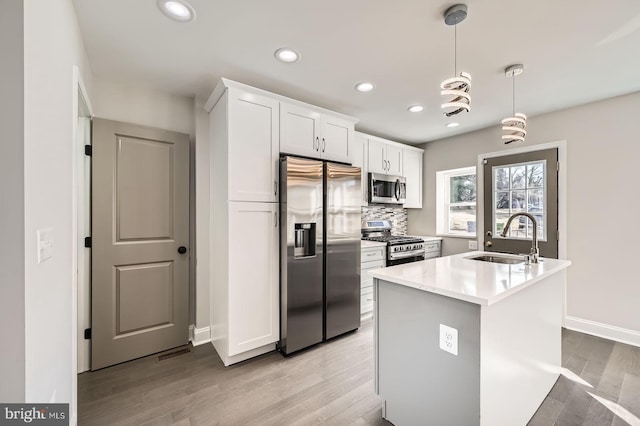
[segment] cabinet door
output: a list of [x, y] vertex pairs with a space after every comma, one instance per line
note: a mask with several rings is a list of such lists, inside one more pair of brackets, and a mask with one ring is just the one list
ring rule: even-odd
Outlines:
[[376, 173], [387, 174], [387, 165], [385, 157], [385, 150], [386, 144], [377, 140], [369, 139], [368, 144], [368, 171], [371, 173]]
[[320, 114], [298, 106], [282, 102], [280, 108], [280, 152], [290, 154], [320, 158], [320, 151], [321, 145], [320, 134]]
[[320, 147], [321, 157], [328, 160], [350, 163], [350, 148], [353, 142], [354, 126], [352, 122], [329, 116], [323, 116], [322, 120], [321, 143]]
[[403, 170], [402, 163], [403, 159], [402, 157], [403, 151], [401, 147], [394, 145], [386, 144], [385, 149], [385, 158], [387, 162], [387, 174], [392, 175], [398, 176], [402, 176]]
[[258, 203], [230, 202], [229, 207], [229, 274], [228, 278], [229, 340], [229, 357], [278, 341], [279, 337], [279, 308], [278, 231], [278, 203]]
[[422, 181], [423, 177], [422, 168], [422, 160], [423, 152], [418, 151], [403, 149], [403, 171], [402, 175], [406, 178], [406, 200], [404, 204], [404, 208], [422, 208]]
[[229, 88], [228, 124], [228, 175], [229, 201], [247, 201], [274, 202], [278, 201], [277, 187], [278, 183], [279, 129], [279, 102], [270, 98], [244, 92], [234, 88]]
[[354, 145], [352, 151], [351, 161], [353, 166], [361, 168], [361, 206], [368, 206], [368, 143], [368, 139], [360, 135], [355, 135], [354, 140]]

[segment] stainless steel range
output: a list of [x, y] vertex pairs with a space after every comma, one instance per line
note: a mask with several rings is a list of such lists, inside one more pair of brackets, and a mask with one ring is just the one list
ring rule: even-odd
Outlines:
[[395, 236], [391, 235], [391, 225], [389, 221], [385, 220], [368, 220], [362, 222], [361, 232], [363, 240], [382, 242], [387, 244], [387, 253], [386, 266], [392, 266], [415, 261], [424, 260], [425, 256], [424, 240], [418, 237], [404, 236]]

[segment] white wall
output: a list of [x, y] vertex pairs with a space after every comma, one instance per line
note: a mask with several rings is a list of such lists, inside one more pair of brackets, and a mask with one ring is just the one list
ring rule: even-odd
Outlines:
[[[71, 402], [71, 416], [75, 411], [72, 394], [75, 388], [74, 359], [73, 347], [75, 334], [73, 313], [75, 294], [74, 288], [73, 253], [73, 164], [74, 144], [72, 127], [75, 120], [73, 105], [78, 90], [73, 83], [73, 66], [78, 65], [89, 93], [91, 92], [91, 75], [71, 0], [24, 0], [24, 183], [25, 211], [24, 216], [25, 324], [25, 398], [27, 402]], [[41, 264], [37, 263], [36, 229], [53, 228], [53, 257]]]
[[[640, 148], [634, 126], [640, 116], [640, 91], [632, 94], [530, 118], [528, 125], [527, 145], [563, 140], [567, 141], [568, 160], [567, 174], [568, 186], [567, 213], [568, 229], [567, 254], [573, 264], [568, 271], [567, 305], [568, 325], [573, 328], [640, 345], [640, 316], [637, 311], [640, 292], [637, 274], [631, 270], [636, 261], [635, 242], [640, 239], [640, 198], [634, 173], [640, 161]], [[424, 144], [424, 208], [420, 210], [409, 210], [409, 233], [425, 235], [435, 234], [435, 172], [442, 170], [476, 165], [478, 154], [518, 147], [501, 144], [501, 128], [497, 125], [490, 128], [430, 143]], [[467, 250], [467, 240], [446, 238], [443, 245], [445, 255]]]
[[126, 122], [189, 134], [193, 140], [195, 132], [195, 123], [193, 115], [193, 99], [191, 98], [143, 88], [133, 85], [124, 85], [112, 82], [99, 77], [95, 75], [93, 83], [92, 102], [94, 116], [101, 118]]
[[25, 325], [24, 248], [24, 108], [23, 5], [21, 1], [9, 0], [0, 0], [0, 56], [2, 60], [2, 77], [0, 81], [0, 129], [2, 129], [2, 142], [0, 146], [0, 320], [0, 342], [3, 342], [0, 358], [0, 401], [5, 403], [24, 402], [25, 394]]

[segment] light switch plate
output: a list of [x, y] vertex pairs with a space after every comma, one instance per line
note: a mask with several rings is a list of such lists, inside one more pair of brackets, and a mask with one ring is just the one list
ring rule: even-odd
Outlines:
[[42, 263], [53, 256], [53, 228], [43, 228], [38, 230], [37, 231], [37, 256], [38, 264]]
[[458, 356], [458, 330], [448, 326], [440, 324], [440, 349], [441, 349], [454, 355]]
[[476, 240], [470, 240], [468, 243], [468, 248], [471, 250], [477, 250], [478, 248], [478, 244]]

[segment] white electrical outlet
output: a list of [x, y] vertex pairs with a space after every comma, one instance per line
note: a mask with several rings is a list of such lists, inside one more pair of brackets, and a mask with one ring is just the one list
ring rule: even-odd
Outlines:
[[478, 244], [476, 240], [470, 240], [468, 243], [468, 248], [471, 250], [477, 250], [478, 246]]
[[457, 356], [458, 354], [458, 330], [447, 326], [440, 323], [440, 349], [450, 353]]
[[39, 264], [45, 261], [53, 256], [53, 228], [45, 228], [37, 230], [37, 260]]

